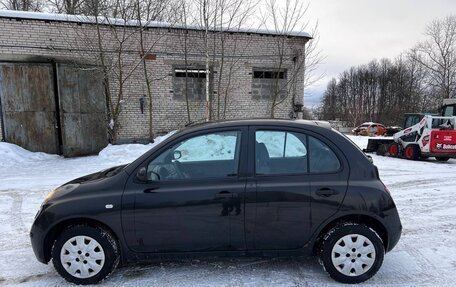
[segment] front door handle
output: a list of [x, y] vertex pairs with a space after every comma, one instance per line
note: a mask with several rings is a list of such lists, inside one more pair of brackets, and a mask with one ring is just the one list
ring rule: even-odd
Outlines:
[[318, 190], [317, 189], [316, 194], [319, 196], [323, 197], [327, 197], [338, 194], [338, 191], [335, 190], [330, 188], [322, 188]]
[[143, 191], [145, 193], [156, 193], [156, 192], [155, 190], [159, 188], [157, 187], [150, 187], [152, 188], [148, 188]]

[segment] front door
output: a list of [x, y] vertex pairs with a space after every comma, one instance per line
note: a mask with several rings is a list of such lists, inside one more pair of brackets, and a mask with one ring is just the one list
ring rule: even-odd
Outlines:
[[[133, 224], [134, 233], [126, 239], [133, 250], [141, 252], [188, 252], [240, 250], [245, 249], [243, 210], [243, 203], [246, 181], [240, 174], [241, 160], [245, 148], [242, 144], [244, 128], [240, 128], [187, 136], [171, 143], [157, 155], [153, 155], [143, 166], [147, 171], [147, 182], [139, 182], [134, 179], [130, 180], [125, 191], [126, 196], [134, 196], [134, 211], [129, 221]], [[129, 216], [128, 212], [124, 215]]]

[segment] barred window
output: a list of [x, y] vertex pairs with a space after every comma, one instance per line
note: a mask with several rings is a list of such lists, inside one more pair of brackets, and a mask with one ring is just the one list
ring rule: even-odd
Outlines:
[[175, 100], [185, 100], [185, 94], [187, 91], [187, 96], [189, 100], [203, 100], [205, 95], [206, 75], [206, 70], [203, 68], [189, 68], [185, 69], [185, 68], [175, 68], [173, 78], [173, 96]]
[[277, 94], [277, 98], [282, 98], [286, 97], [287, 91], [287, 70], [283, 69], [279, 70], [275, 69], [253, 69], [252, 90], [252, 99], [270, 99]]

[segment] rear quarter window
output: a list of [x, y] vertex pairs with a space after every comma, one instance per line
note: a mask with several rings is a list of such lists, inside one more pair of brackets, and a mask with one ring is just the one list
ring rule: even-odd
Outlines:
[[308, 137], [309, 143], [309, 149], [310, 153], [309, 162], [310, 173], [325, 173], [336, 172], [340, 169], [341, 165], [339, 159], [331, 148], [326, 144], [320, 140], [314, 137], [310, 136]]

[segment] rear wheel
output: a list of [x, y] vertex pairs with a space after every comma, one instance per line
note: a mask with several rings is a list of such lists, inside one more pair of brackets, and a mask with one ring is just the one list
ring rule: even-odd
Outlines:
[[364, 282], [376, 274], [382, 264], [384, 255], [384, 246], [382, 241], [375, 231], [363, 224], [349, 223], [333, 228], [327, 233], [323, 239], [320, 255], [320, 258], [324, 268], [333, 279], [340, 282], [350, 284]]
[[436, 157], [436, 160], [441, 162], [445, 162], [449, 160], [449, 158], [447, 157]]
[[416, 145], [408, 145], [405, 149], [405, 157], [410, 160], [415, 160], [419, 159], [420, 154], [420, 150], [418, 146]]
[[396, 143], [392, 143], [389, 148], [389, 152], [390, 156], [394, 157], [398, 157], [399, 153], [399, 145]]
[[52, 259], [54, 267], [60, 275], [68, 281], [77, 284], [95, 284], [107, 277], [118, 265], [120, 257], [116, 241], [112, 235], [107, 231], [99, 227], [93, 227], [86, 225], [75, 225], [69, 227], [62, 232], [54, 244], [52, 251]]

